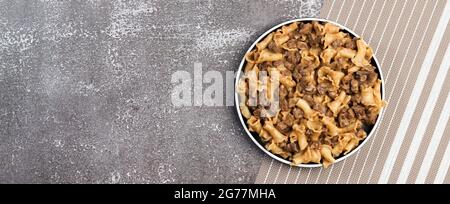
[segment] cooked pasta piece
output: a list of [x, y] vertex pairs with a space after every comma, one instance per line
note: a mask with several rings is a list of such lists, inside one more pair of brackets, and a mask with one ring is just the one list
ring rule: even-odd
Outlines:
[[339, 88], [340, 83], [341, 79], [346, 75], [342, 72], [340, 71], [335, 71], [330, 68], [330, 67], [325, 66], [321, 68], [320, 68], [318, 72], [318, 82], [321, 83], [327, 80], [331, 82], [335, 88]]
[[271, 41], [272, 43], [273, 37], [274, 34], [272, 33], [270, 34], [265, 38], [261, 42], [257, 43], [256, 48], [257, 46], [258, 50], [263, 50], [268, 46]]
[[260, 63], [268, 61], [268, 62], [282, 60], [283, 58], [283, 54], [279, 53], [275, 53], [270, 51], [267, 49], [263, 49], [259, 55], [259, 58], [257, 59], [257, 63]]
[[343, 90], [339, 95], [334, 101], [328, 103], [327, 105], [329, 109], [333, 112], [333, 116], [336, 117], [341, 109], [345, 106], [346, 106], [349, 101], [351, 100], [351, 96], [347, 96], [345, 92]]
[[366, 54], [368, 50], [368, 49], [364, 41], [360, 39], [356, 41], [357, 47], [358, 49], [356, 55], [352, 58], [352, 62], [357, 66], [363, 67], [364, 66], [370, 65], [370, 62], [366, 59], [366, 55], [368, 55], [371, 57], [371, 53], [372, 53], [371, 49], [370, 49], [368, 54]]
[[296, 104], [297, 107], [303, 110], [303, 112], [307, 119], [311, 119], [313, 117], [317, 115], [317, 112], [310, 107], [308, 103], [308, 102], [301, 98], [299, 98], [297, 103]]
[[322, 61], [322, 63], [329, 65], [330, 64], [332, 59], [335, 57], [338, 52], [333, 48], [328, 48], [324, 50], [323, 50], [321, 54], [320, 53], [320, 57]]
[[335, 162], [335, 160], [332, 154], [332, 147], [328, 145], [322, 145], [321, 149], [320, 150], [321, 156], [322, 156], [324, 161], [323, 162], [324, 166], [327, 167], [331, 164]]
[[276, 129], [271, 121], [265, 121], [263, 128], [272, 136], [272, 140], [277, 144], [279, 144], [287, 141], [287, 136], [286, 136], [281, 133]]

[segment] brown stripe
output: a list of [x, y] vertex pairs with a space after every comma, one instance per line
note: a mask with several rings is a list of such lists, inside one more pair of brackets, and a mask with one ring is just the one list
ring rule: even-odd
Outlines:
[[387, 32], [392, 29], [394, 23], [389, 23], [391, 22], [395, 22], [395, 18], [388, 19], [391, 15], [391, 18], [396, 10], [395, 9], [401, 8], [402, 3], [397, 0], [393, 1], [385, 1], [388, 3], [386, 3], [384, 11], [380, 15], [378, 24], [377, 28], [374, 28], [376, 32], [372, 31], [372, 36], [369, 36], [370, 38], [371, 45], [377, 54], [381, 53], [385, 53], [380, 51], [381, 48], [385, 48], [384, 52], [387, 47], [388, 46], [384, 46], [380, 47], [380, 41], [385, 39], [389, 39], [386, 37], [391, 35], [389, 34], [394, 34], [391, 32]]
[[447, 173], [446, 177], [443, 183], [445, 184], [449, 184], [450, 182], [450, 173]]
[[[444, 132], [444, 135], [436, 151], [436, 153], [427, 178], [424, 183], [433, 183], [443, 158], [444, 153], [446, 149], [450, 142], [450, 121], [446, 124], [446, 128]], [[450, 179], [448, 178], [448, 174], [445, 180], [446, 183], [450, 183]]]
[[449, 184], [450, 182], [450, 174], [448, 173], [445, 179], [444, 184]]
[[328, 13], [331, 8], [331, 6], [334, 0], [325, 0], [322, 6], [319, 17], [324, 18], [326, 17]]
[[266, 181], [266, 183], [271, 184], [275, 183], [275, 179], [277, 174], [280, 169], [284, 164], [276, 160], [273, 161], [272, 169], [270, 170], [269, 175]]
[[[284, 183], [285, 179], [287, 175], [288, 169], [289, 171], [289, 165], [286, 165], [279, 162], [280, 164], [280, 168], [276, 169], [278, 170], [273, 172], [273, 173], [275, 180], [274, 179], [273, 183], [277, 183], [280, 184]], [[278, 177], [277, 175], [278, 173]]]
[[317, 170], [318, 168], [304, 168], [301, 172], [297, 182], [298, 183], [300, 184], [305, 183], [308, 177], [308, 173], [309, 175], [314, 174], [311, 172], [315, 169]]
[[[273, 160], [270, 157], [265, 155], [262, 160], [262, 163], [256, 178], [255, 181], [256, 184], [263, 184], [267, 173], [269, 168], [270, 162]], [[274, 162], [275, 164], [275, 161]]]
[[305, 183], [313, 184], [317, 182], [316, 181], [318, 177], [319, 173], [320, 173], [322, 168], [315, 168], [311, 169], [311, 172], [308, 178], [308, 180], [305, 180], [304, 184]]
[[[363, 34], [363, 38], [368, 42], [372, 42], [372, 36], [371, 35], [375, 29], [375, 24], [377, 27], [381, 24], [382, 26], [384, 23], [379, 21], [377, 26], [377, 21], [378, 19], [382, 19], [380, 15], [380, 13], [386, 13], [386, 15], [389, 15], [390, 8], [389, 5], [394, 5], [394, 1], [386, 1], [382, 0], [384, 1], [374, 1], [373, 5], [373, 9], [370, 17], [366, 26]], [[384, 3], [384, 7], [383, 9], [383, 5]]]
[[294, 166], [294, 167], [289, 166], [288, 169], [286, 176], [284, 176], [283, 180], [280, 180], [281, 183], [284, 183], [289, 184], [294, 183], [296, 175], [297, 175], [295, 171], [298, 168]]
[[[363, 2], [364, 7], [359, 7], [358, 7], [357, 11], [358, 14], [354, 20], [355, 20], [356, 25], [352, 26], [351, 30], [352, 29], [355, 32], [361, 35], [361, 37], [365, 39], [365, 35], [362, 33], [365, 23], [369, 21], [367, 20], [372, 17], [372, 19], [375, 15], [369, 16], [369, 14], [373, 4], [374, 4], [378, 1], [371, 1], [373, 0], [367, 1], [367, 0]], [[360, 15], [359, 13], [359, 8], [361, 8], [362, 11]], [[348, 21], [352, 20], [354, 19], [351, 19]], [[380, 5], [382, 4], [377, 3]], [[358, 19], [359, 16], [359, 21]]]

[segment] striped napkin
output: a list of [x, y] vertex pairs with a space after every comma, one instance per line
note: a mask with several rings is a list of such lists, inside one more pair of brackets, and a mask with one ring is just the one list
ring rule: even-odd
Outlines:
[[322, 168], [299, 168], [286, 165], [267, 157], [262, 161], [262, 165], [256, 179], [256, 183], [450, 183], [450, 175], [448, 171], [450, 166], [450, 125], [449, 121], [450, 111], [450, 75], [448, 71], [450, 66], [450, 1], [443, 0], [330, 0], [324, 2], [320, 17], [334, 21], [346, 26], [362, 36], [373, 48], [380, 63], [386, 85], [386, 99], [389, 103], [383, 115], [381, 124], [364, 147], [350, 157], [326, 169]]

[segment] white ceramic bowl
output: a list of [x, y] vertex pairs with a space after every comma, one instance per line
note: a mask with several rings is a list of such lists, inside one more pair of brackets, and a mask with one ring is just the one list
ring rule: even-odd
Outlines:
[[[302, 164], [294, 165], [292, 162], [285, 159], [272, 153], [266, 149], [265, 150], [264, 144], [256, 133], [250, 132], [247, 126], [246, 119], [243, 117], [239, 108], [239, 99], [238, 94], [235, 90], [235, 104], [239, 118], [243, 127], [247, 134], [256, 145], [263, 151], [268, 155], [274, 159], [286, 164], [299, 167], [322, 167], [322, 164]], [[301, 18], [284, 22], [277, 25], [273, 27], [261, 35], [249, 48], [246, 53], [250, 52], [255, 48], [256, 44], [266, 37], [269, 34], [285, 25], [295, 22], [308, 22], [315, 21], [334, 24], [339, 27], [346, 32], [355, 37], [359, 38], [360, 36], [348, 28], [335, 22], [323, 19], [315, 18]], [[337, 158], [335, 163], [339, 162], [349, 157], [363, 147], [372, 136], [379, 125], [381, 120], [384, 109], [382, 109], [377, 119], [376, 123], [372, 126], [364, 127], [365, 130], [368, 134], [366, 138], [353, 150], [348, 154]], [[380, 79], [381, 79], [381, 96], [384, 101], [385, 91], [384, 80], [380, 65], [375, 55], [372, 57], [372, 62], [375, 66]], [[246, 61], [244, 56], [240, 64], [237, 74], [235, 82], [235, 87], [237, 87], [238, 82], [241, 76]]]

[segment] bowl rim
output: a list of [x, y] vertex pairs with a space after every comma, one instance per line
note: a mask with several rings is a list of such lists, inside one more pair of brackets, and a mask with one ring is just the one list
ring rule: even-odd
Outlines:
[[[285, 21], [274, 26], [259, 36], [249, 48], [244, 55], [242, 59], [235, 77], [235, 104], [236, 110], [242, 126], [247, 134], [256, 145], [264, 152], [272, 158], [278, 161], [291, 166], [298, 167], [304, 167], [308, 168], [321, 167], [324, 165], [322, 164], [298, 164], [296, 165], [289, 161], [281, 157], [276, 155], [269, 151], [259, 143], [249, 130], [245, 122], [239, 107], [239, 96], [237, 92], [238, 83], [245, 63], [245, 55], [253, 50], [258, 42], [259, 42], [269, 34], [285, 25], [295, 22], [316, 21], [326, 23], [331, 23], [339, 27], [349, 33], [353, 35], [353, 37], [362, 38], [352, 30], [336, 22], [330, 20], [319, 18], [297, 18], [291, 20]], [[384, 112], [385, 108], [383, 107], [380, 111], [380, 113], [377, 118], [377, 120], [367, 136], [359, 145], [348, 154], [338, 158], [333, 164], [333, 165], [351, 156], [356, 152], [360, 150], [374, 134], [375, 130], [377, 129], [380, 124], [383, 117]], [[379, 78], [381, 79], [381, 96], [382, 100], [385, 100], [385, 83], [380, 64], [374, 53], [372, 58], [375, 62], [376, 68], [379, 74]]]

